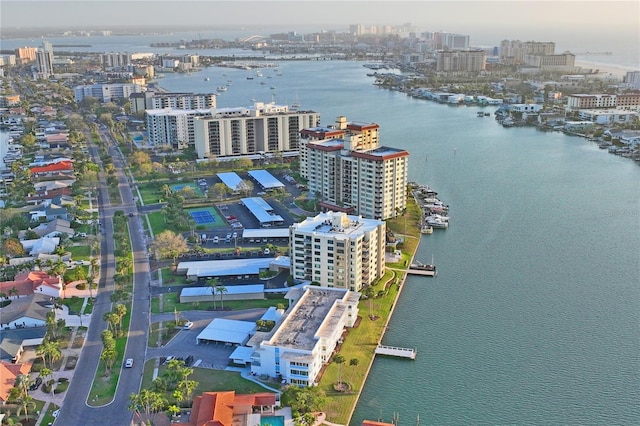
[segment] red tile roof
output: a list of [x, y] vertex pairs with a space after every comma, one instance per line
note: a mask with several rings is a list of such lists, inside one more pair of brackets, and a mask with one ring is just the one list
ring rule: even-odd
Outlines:
[[30, 363], [14, 364], [4, 361], [0, 361], [0, 401], [6, 401], [10, 391], [14, 386], [16, 378], [20, 375], [29, 374], [32, 364]]
[[61, 161], [61, 162], [48, 165], [44, 166], [34, 167], [30, 169], [32, 174], [37, 173], [45, 173], [57, 171], [69, 171], [74, 170], [73, 163], [69, 161]]

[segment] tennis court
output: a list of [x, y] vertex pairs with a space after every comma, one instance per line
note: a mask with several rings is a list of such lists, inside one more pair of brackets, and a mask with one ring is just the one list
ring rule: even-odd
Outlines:
[[187, 209], [186, 211], [194, 221], [196, 225], [203, 225], [207, 227], [224, 226], [226, 225], [224, 221], [214, 209], [209, 207], [201, 208]]
[[197, 195], [204, 198], [204, 194], [202, 190], [196, 184], [192, 183], [186, 183], [184, 184], [175, 184], [171, 185], [171, 188], [173, 192], [178, 192], [186, 187], [188, 187], [192, 188]]

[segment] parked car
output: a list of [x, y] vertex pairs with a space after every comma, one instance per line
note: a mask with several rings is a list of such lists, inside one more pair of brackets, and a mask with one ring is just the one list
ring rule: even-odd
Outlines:
[[132, 358], [128, 358], [127, 360], [126, 358], [125, 364], [125, 368], [132, 368], [133, 364], [133, 360]]
[[219, 242], [219, 238], [218, 236], [214, 236], [213, 241], [214, 244], [218, 244]]
[[194, 324], [192, 323], [194, 322], [189, 321], [187, 322], [183, 325], [183, 329], [187, 330], [192, 328]]
[[33, 383], [29, 386], [29, 390], [32, 391], [34, 391], [38, 389], [42, 383], [42, 379], [41, 377], [37, 377]]

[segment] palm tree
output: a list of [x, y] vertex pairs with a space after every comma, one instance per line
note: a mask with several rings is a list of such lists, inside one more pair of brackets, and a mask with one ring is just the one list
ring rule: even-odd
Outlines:
[[339, 365], [338, 366], [339, 370], [338, 371], [338, 385], [342, 384], [341, 375], [341, 366], [345, 361], [345, 359], [343, 355], [337, 354], [334, 358], [334, 362]]
[[353, 376], [355, 372], [356, 368], [359, 364], [359, 359], [355, 358], [353, 358], [349, 360], [349, 365], [353, 367], [352, 370], [351, 379], [353, 383]]
[[13, 287], [8, 291], [9, 297], [14, 296], [16, 296], [16, 298], [19, 294], [19, 290], [15, 287]]
[[214, 287], [214, 291], [218, 291], [216, 292], [220, 295], [221, 309], [224, 310], [223, 299], [223, 294], [224, 294], [228, 293], [228, 289], [223, 285], [218, 285]]
[[216, 299], [215, 301], [216, 288], [219, 284], [219, 280], [217, 278], [213, 278], [213, 279], [209, 281], [208, 285], [210, 288], [213, 300], [213, 308], [215, 311], [216, 307]]
[[122, 322], [123, 318], [127, 313], [127, 307], [123, 304], [118, 304], [114, 305], [113, 312], [118, 316], [119, 322], [119, 326], [121, 330], [122, 328]]
[[37, 347], [36, 354], [42, 358], [45, 367], [50, 368], [54, 365], [52, 364], [62, 358], [62, 352], [59, 343], [57, 342], [47, 340]]
[[[46, 385], [47, 382], [47, 378], [53, 376], [53, 370], [49, 368], [45, 367], [40, 370], [39, 375], [43, 380]], [[51, 392], [53, 395], [53, 386], [51, 386]]]

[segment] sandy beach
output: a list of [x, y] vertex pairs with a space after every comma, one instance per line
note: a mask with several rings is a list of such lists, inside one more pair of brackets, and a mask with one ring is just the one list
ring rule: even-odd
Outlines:
[[587, 70], [597, 70], [601, 73], [609, 74], [613, 76], [623, 78], [628, 71], [639, 71], [640, 68], [636, 69], [629, 67], [622, 66], [603, 63], [601, 62], [580, 60], [576, 59], [575, 64], [577, 66], [583, 68]]

